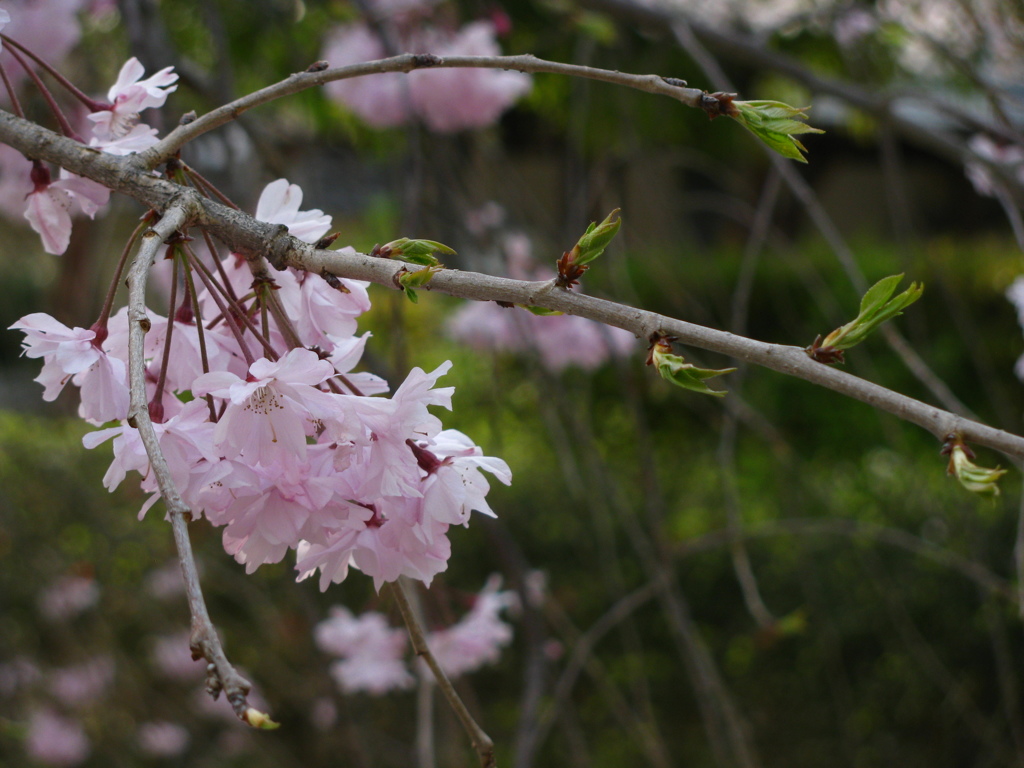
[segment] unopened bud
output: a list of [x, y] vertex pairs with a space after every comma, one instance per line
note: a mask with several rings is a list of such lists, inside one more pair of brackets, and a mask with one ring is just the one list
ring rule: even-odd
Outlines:
[[964, 443], [959, 434], [953, 433], [947, 437], [942, 449], [942, 454], [951, 456], [946, 473], [955, 476], [966, 489], [972, 492], [993, 497], [998, 496], [1000, 492], [996, 482], [1008, 471], [998, 467], [992, 469], [981, 467], [973, 463], [974, 454]]
[[254, 708], [250, 707], [244, 712], [244, 719], [247, 724], [254, 728], [264, 730], [273, 730], [279, 728], [280, 724], [272, 720], [268, 714], [260, 712]]
[[389, 258], [393, 258], [410, 263], [432, 267], [441, 264], [433, 254], [438, 253], [446, 255], [453, 255], [457, 252], [448, 246], [435, 241], [401, 238], [379, 247], [379, 255]]
[[621, 225], [621, 220], [618, 216], [621, 209], [615, 208], [600, 224], [591, 223], [576, 245], [575, 250], [577, 254], [574, 260], [575, 264], [580, 265], [586, 264], [600, 256], [616, 235]]

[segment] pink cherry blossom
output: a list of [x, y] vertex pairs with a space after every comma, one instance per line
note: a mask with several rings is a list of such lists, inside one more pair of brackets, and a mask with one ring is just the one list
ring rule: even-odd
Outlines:
[[422, 461], [420, 465], [430, 476], [425, 483], [423, 510], [441, 523], [467, 525], [471, 511], [475, 510], [492, 517], [496, 516], [486, 501], [489, 484], [479, 469], [485, 469], [506, 485], [511, 484], [511, 472], [506, 462], [498, 458], [483, 456], [481, 450], [465, 435], [455, 430], [444, 430], [434, 439], [428, 448], [423, 445], [417, 446], [419, 450], [438, 464], [428, 469]]
[[[220, 453], [213, 448], [214, 424], [209, 421], [205, 401], [194, 400], [165, 422], [155, 422], [153, 426], [173, 480], [186, 503], [196, 506], [201, 492], [210, 481], [209, 469], [220, 460]], [[86, 434], [83, 438], [83, 444], [88, 450], [113, 437], [114, 459], [103, 478], [104, 486], [111, 491], [115, 490], [125, 478], [129, 471], [137, 471], [143, 478], [141, 485], [143, 490], [152, 494], [140, 512], [140, 519], [160, 495], [155, 474], [150, 472], [150, 462], [138, 430], [126, 425], [122, 425]]]
[[110, 193], [109, 189], [91, 180], [63, 171], [61, 179], [53, 183], [48, 168], [37, 162], [32, 165], [30, 174], [33, 190], [26, 195], [24, 215], [33, 229], [41, 236], [45, 251], [58, 256], [65, 252], [69, 244], [72, 226], [70, 209], [72, 202], [76, 202], [82, 211], [92, 218], [100, 208], [108, 202]]
[[[369, 611], [356, 618], [345, 606], [335, 606], [330, 609], [330, 617], [316, 626], [314, 634], [319, 650], [342, 659], [331, 665], [330, 671], [343, 692], [365, 691], [378, 695], [411, 686], [413, 681], [403, 658], [407, 644], [404, 630], [389, 627], [387, 618], [381, 613]], [[501, 580], [496, 574], [490, 578], [482, 591], [476, 596], [472, 609], [456, 624], [446, 629], [427, 634], [427, 644], [441, 665], [450, 676], [456, 677], [497, 661], [502, 648], [513, 639], [512, 627], [500, 618], [501, 611], [518, 606], [518, 598], [512, 591], [499, 592]]]
[[89, 115], [89, 119], [95, 123], [94, 134], [100, 141], [109, 141], [123, 137], [137, 127], [139, 113], [145, 109], [163, 106], [169, 94], [177, 89], [178, 74], [173, 73], [173, 67], [166, 67], [145, 80], [141, 80], [145, 70], [137, 58], [133, 57], [122, 66], [117, 80], [107, 93], [112, 107]]
[[[451, 555], [450, 525], [466, 523], [473, 509], [489, 515], [487, 471], [507, 484], [511, 475], [503, 460], [488, 457], [462, 433], [446, 431], [431, 406], [450, 408], [454, 387], [437, 387], [438, 379], [452, 367], [447, 361], [429, 373], [415, 367], [390, 398], [387, 382], [371, 374], [355, 371], [369, 335], [356, 336], [356, 318], [370, 307], [367, 284], [343, 279], [340, 290], [318, 277], [288, 269], [275, 274], [275, 297], [285, 312], [270, 315], [264, 338], [255, 340], [249, 327], [228, 327], [225, 317], [259, 314], [246, 259], [231, 253], [220, 265], [234, 308], [205, 288], [197, 295], [197, 312], [185, 301], [171, 319], [149, 311], [150, 327], [142, 347], [146, 394], [158, 444], [178, 492], [195, 514], [222, 528], [223, 547], [251, 572], [296, 550], [299, 579], [319, 571], [321, 587], [345, 579], [351, 565], [372, 577], [377, 588], [404, 575], [427, 582], [446, 569]], [[138, 431], [123, 421], [127, 415], [128, 320], [125, 308], [89, 329], [69, 328], [44, 314], [28, 315], [11, 327], [25, 331], [25, 355], [44, 359], [40, 377], [46, 399], [54, 399], [69, 381], [80, 389], [80, 416], [95, 425], [118, 419], [121, 424], [87, 434], [82, 441], [89, 449], [111, 439], [114, 455], [103, 481], [108, 490], [118, 487], [131, 471], [139, 473], [141, 489], [150, 495], [140, 511], [140, 518], [159, 497], [159, 489]], [[264, 189], [258, 212], [264, 220], [286, 225], [298, 236], [313, 242], [329, 229], [330, 218], [315, 210], [301, 211], [302, 190], [282, 179]], [[81, 179], [70, 177], [62, 191], [92, 213], [103, 203]], [[149, 104], [157, 96], [131, 93], [127, 83], [125, 103]]]
[[251, 461], [268, 467], [278, 461], [289, 461], [306, 458], [306, 436], [313, 434], [317, 422], [335, 415], [338, 410], [330, 395], [315, 387], [335, 373], [330, 363], [319, 359], [315, 353], [305, 349], [293, 349], [276, 363], [263, 357], [252, 364], [246, 381], [228, 371], [213, 371], [195, 379], [192, 392], [197, 396], [212, 395], [227, 402], [227, 407], [215, 430], [214, 440], [229, 459], [244, 455]]
[[78, 176], [65, 170], [61, 170], [61, 179], [51, 185], [67, 192], [79, 206], [82, 212], [91, 218], [103, 207], [109, 202], [110, 189], [90, 179]]
[[[142, 151], [158, 143], [157, 130], [145, 124], [139, 123], [129, 128], [120, 136], [105, 135], [105, 139], [94, 136], [90, 139], [90, 146], [112, 155], [123, 156]], [[107, 113], [95, 113], [103, 115]]]
[[[33, 170], [34, 189], [26, 198], [26, 205], [24, 215], [33, 230], [41, 236], [45, 252], [55, 255], [61, 255], [66, 251], [70, 241], [72, 223], [70, 214], [71, 196], [64, 190], [50, 183], [49, 172], [37, 164]], [[45, 174], [38, 172], [41, 167]]]
[[308, 243], [314, 243], [326, 234], [331, 225], [332, 217], [317, 209], [306, 211], [298, 211], [304, 197], [301, 188], [295, 184], [290, 184], [286, 179], [278, 179], [265, 187], [258, 201], [255, 218], [265, 222], [286, 225], [291, 235]]
[[100, 424], [127, 416], [129, 401], [126, 364], [123, 360], [110, 356], [96, 344], [96, 331], [79, 328], [70, 329], [44, 313], [36, 313], [23, 317], [9, 328], [26, 332], [26, 338], [23, 342], [24, 355], [34, 358], [44, 357], [44, 366], [36, 381], [44, 385], [44, 400], [51, 401], [56, 398], [69, 380], [80, 388], [81, 401], [78, 414], [91, 423]]
[[308, 448], [308, 460], [296, 466], [282, 465], [256, 468], [251, 482], [234, 489], [231, 502], [226, 506], [207, 504], [206, 513], [212, 524], [225, 526], [224, 535], [225, 549], [252, 572], [260, 565], [281, 560], [288, 550], [297, 548], [302, 540], [322, 541], [326, 528], [348, 517], [350, 504], [344, 500], [353, 492], [344, 474], [336, 472], [332, 446], [316, 445]]
[[[422, 494], [418, 489], [421, 475], [414, 456], [406, 443], [409, 438], [417, 440], [436, 435], [441, 429], [441, 421], [428, 411], [428, 406], [439, 405], [450, 410], [453, 387], [434, 388], [438, 379], [450, 370], [452, 363], [448, 360], [429, 374], [417, 367], [413, 369], [391, 399], [373, 398], [351, 398], [346, 401], [369, 434], [365, 460], [366, 469], [359, 491], [361, 498], [407, 495], [417, 497]], [[327, 433], [339, 441], [351, 439], [350, 422], [339, 424], [327, 424]]]

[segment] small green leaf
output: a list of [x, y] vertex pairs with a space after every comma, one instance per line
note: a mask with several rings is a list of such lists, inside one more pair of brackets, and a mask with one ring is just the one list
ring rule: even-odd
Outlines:
[[883, 305], [892, 295], [904, 275], [902, 274], [889, 276], [879, 281], [864, 294], [860, 307], [860, 316], [877, 309]]
[[735, 371], [737, 368], [719, 369], [701, 369], [691, 364], [685, 362], [684, 358], [664, 351], [671, 346], [657, 342], [653, 348], [651, 360], [663, 378], [678, 386], [688, 390], [720, 397], [725, 395], [727, 391], [710, 389], [704, 382], [705, 380]]
[[401, 238], [378, 248], [380, 255], [423, 266], [436, 266], [440, 263], [433, 253], [440, 253], [446, 255], [453, 255], [457, 253], [452, 248], [436, 241], [405, 238]]
[[599, 257], [614, 238], [621, 225], [621, 218], [617, 218], [621, 210], [616, 208], [599, 224], [592, 222], [574, 248], [576, 255], [574, 262], [577, 266], [582, 266]]
[[892, 295], [904, 275], [900, 274], [887, 277], [879, 281], [866, 292], [862, 299], [858, 316], [853, 320], [828, 334], [820, 344], [816, 343], [815, 348], [833, 351], [839, 351], [848, 349], [862, 342], [881, 324], [901, 314], [903, 310], [919, 299], [923, 291], [923, 284], [911, 283], [910, 287], [892, 299]]
[[805, 123], [807, 107], [796, 108], [781, 102], [764, 100], [753, 101], [732, 101], [733, 110], [728, 113], [772, 149], [784, 157], [807, 163], [803, 153], [807, 150], [793, 135], [811, 133], [825, 133], [820, 129], [814, 128]]
[[970, 461], [962, 445], [956, 445], [952, 447], [950, 467], [951, 472], [966, 489], [975, 493], [994, 497], [1000, 494], [997, 482], [1008, 471], [1001, 468], [990, 469], [979, 466]]

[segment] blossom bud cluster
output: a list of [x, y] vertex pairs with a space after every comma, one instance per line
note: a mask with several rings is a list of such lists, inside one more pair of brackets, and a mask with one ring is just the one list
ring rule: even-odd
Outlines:
[[[144, 343], [148, 409], [175, 487], [194, 513], [223, 528], [223, 547], [251, 572], [261, 564], [280, 561], [289, 550], [297, 550], [300, 579], [318, 572], [321, 588], [344, 579], [351, 565], [372, 576], [377, 587], [402, 575], [428, 582], [448, 565], [448, 527], [467, 524], [472, 509], [493, 516], [485, 497], [490, 487], [482, 469], [508, 484], [512, 477], [505, 461], [487, 456], [463, 433], [445, 429], [428, 406], [451, 408], [452, 387], [436, 386], [452, 364], [445, 362], [430, 373], [415, 367], [389, 398], [387, 383], [373, 374], [353, 372], [370, 334], [357, 335], [356, 318], [370, 307], [366, 283], [348, 280], [332, 281], [290, 269], [254, 281], [246, 259], [231, 253], [217, 267], [223, 286], [207, 276], [205, 287], [187, 295], [170, 318], [149, 312], [150, 329]], [[97, 426], [117, 419], [121, 424], [87, 434], [83, 442], [90, 448], [112, 439], [114, 457], [103, 483], [113, 491], [132, 469], [142, 475], [141, 488], [151, 494], [140, 516], [159, 498], [157, 478], [137, 430], [128, 425], [128, 314], [126, 308], [88, 329], [67, 327], [48, 315], [32, 313], [11, 326], [26, 333], [25, 354], [45, 361], [38, 379], [51, 401], [70, 383], [80, 389], [80, 417]], [[282, 179], [266, 186], [257, 208], [257, 219], [286, 226], [294, 236], [313, 244], [327, 232], [332, 220], [320, 211], [300, 211], [302, 190]]]
[[[331, 609], [331, 616], [316, 627], [315, 637], [318, 647], [326, 653], [340, 658], [331, 665], [330, 671], [341, 691], [347, 693], [362, 691], [377, 695], [411, 687], [415, 681], [406, 664], [407, 636], [404, 629], [391, 628], [384, 614], [370, 611], [356, 617], [344, 606], [336, 606]], [[476, 597], [470, 611], [456, 625], [426, 634], [427, 645], [448, 677], [455, 678], [497, 661], [501, 650], [512, 640], [512, 627], [501, 619], [501, 611], [518, 606], [518, 599], [513, 591], [500, 591], [501, 578], [496, 575], [490, 578], [484, 588]]]

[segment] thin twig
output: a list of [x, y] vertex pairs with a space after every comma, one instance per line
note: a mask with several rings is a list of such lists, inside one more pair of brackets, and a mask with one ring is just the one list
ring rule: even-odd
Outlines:
[[399, 580], [388, 585], [397, 603], [407, 627], [415, 653], [425, 661], [433, 674], [438, 685], [466, 732], [483, 768], [492, 768], [496, 765], [493, 742], [472, 717], [437, 660], [429, 649], [423, 629], [415, 615], [405, 590], [405, 585]]
[[226, 657], [218, 634], [210, 619], [202, 592], [187, 527], [193, 514], [180, 495], [165, 459], [149, 413], [146, 395], [144, 340], [150, 324], [145, 305], [145, 289], [149, 270], [165, 240], [182, 227], [189, 217], [185, 206], [173, 205], [164, 212], [161, 219], [142, 235], [140, 246], [127, 278], [129, 293], [129, 366], [131, 401], [127, 423], [138, 429], [167, 508], [183, 574], [191, 616], [190, 646], [194, 657], [207, 659], [207, 688], [216, 699], [222, 689], [239, 719], [247, 722], [250, 709], [247, 699], [251, 684], [235, 670]]
[[684, 82], [655, 75], [638, 75], [578, 65], [543, 60], [529, 54], [509, 56], [457, 56], [441, 57], [430, 54], [402, 54], [394, 57], [319, 71], [296, 73], [277, 83], [249, 94], [208, 112], [192, 122], [176, 128], [157, 144], [137, 155], [140, 163], [151, 170], [171, 158], [186, 143], [211, 130], [235, 119], [250, 109], [294, 93], [334, 81], [381, 73], [406, 73], [423, 68], [483, 68], [511, 70], [527, 73], [551, 73], [597, 80], [673, 98], [688, 106], [698, 108], [703, 90], [686, 87]]

